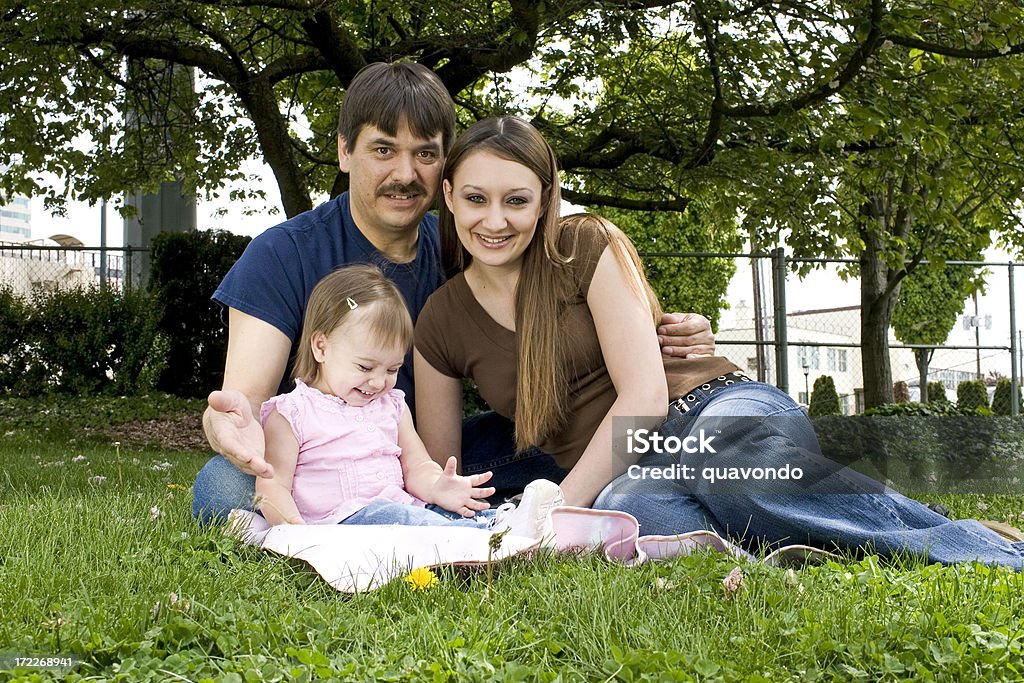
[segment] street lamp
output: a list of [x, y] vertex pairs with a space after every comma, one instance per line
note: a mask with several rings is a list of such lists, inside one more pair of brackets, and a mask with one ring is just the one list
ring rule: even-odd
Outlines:
[[808, 403], [810, 403], [809, 382], [809, 372], [810, 368], [806, 361], [802, 366], [803, 371], [805, 378], [805, 396]]

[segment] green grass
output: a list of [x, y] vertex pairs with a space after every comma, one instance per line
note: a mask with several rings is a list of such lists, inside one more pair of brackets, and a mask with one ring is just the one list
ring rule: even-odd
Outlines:
[[[258, 551], [195, 525], [189, 514], [191, 481], [209, 454], [114, 445], [101, 426], [169, 410], [198, 410], [197, 405], [157, 399], [70, 402], [44, 416], [42, 404], [0, 400], [0, 670], [0, 680], [229, 681], [349, 680], [432, 681], [755, 681], [1022, 680], [1024, 673], [1024, 581], [1020, 573], [976, 565], [952, 567], [884, 563], [872, 558], [788, 572], [756, 564], [743, 564], [744, 587], [728, 598], [721, 583], [736, 564], [719, 555], [705, 554], [627, 569], [592, 556], [505, 562], [497, 568], [490, 591], [483, 571], [445, 569], [436, 588], [417, 591], [398, 581], [368, 595], [337, 594], [301, 563]], [[1008, 496], [938, 498], [958, 516], [981, 516], [1021, 523], [1022, 500]], [[82, 660], [72, 671], [12, 668], [14, 656], [63, 656]]]

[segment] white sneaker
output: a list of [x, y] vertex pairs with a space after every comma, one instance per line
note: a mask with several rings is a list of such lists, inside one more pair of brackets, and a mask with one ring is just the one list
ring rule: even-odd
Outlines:
[[558, 485], [548, 480], [538, 479], [527, 485], [518, 506], [509, 503], [499, 506], [492, 529], [496, 532], [507, 531], [513, 535], [536, 539], [542, 539], [551, 534], [550, 510], [564, 504], [564, 494]]

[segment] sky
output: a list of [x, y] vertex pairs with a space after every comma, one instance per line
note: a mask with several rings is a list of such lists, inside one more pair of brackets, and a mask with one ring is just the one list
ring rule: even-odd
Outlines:
[[[253, 236], [285, 219], [280, 210], [280, 194], [269, 167], [260, 162], [250, 161], [242, 169], [246, 175], [254, 174], [259, 180], [259, 186], [265, 190], [267, 198], [265, 202], [249, 202], [248, 209], [258, 212], [253, 215], [245, 215], [243, 206], [234, 205], [227, 200], [231, 187], [221, 190], [222, 199], [197, 202], [197, 224], [200, 229], [225, 229], [235, 234]], [[100, 246], [101, 206], [90, 206], [83, 202], [68, 202], [66, 217], [51, 216], [44, 208], [41, 197], [32, 200], [32, 239], [44, 239], [60, 233], [79, 238], [86, 246]], [[107, 206], [107, 246], [123, 246], [123, 234], [122, 221], [113, 206]], [[313, 198], [315, 204], [328, 198], [326, 193], [322, 196]], [[217, 215], [221, 211], [226, 211], [225, 216]], [[271, 213], [276, 207], [277, 213]]]

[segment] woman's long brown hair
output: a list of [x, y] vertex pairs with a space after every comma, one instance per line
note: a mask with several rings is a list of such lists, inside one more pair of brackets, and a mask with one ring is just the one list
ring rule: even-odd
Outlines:
[[[472, 153], [486, 151], [500, 158], [524, 165], [537, 175], [542, 185], [542, 209], [535, 236], [524, 252], [521, 273], [516, 287], [515, 316], [518, 346], [515, 427], [516, 444], [519, 451], [535, 445], [565, 426], [568, 417], [569, 403], [567, 391], [571, 345], [566, 343], [561, 325], [561, 316], [564, 305], [572, 295], [572, 273], [568, 265], [574, 260], [579, 236], [583, 230], [598, 230], [606, 235], [621, 266], [628, 272], [638, 273], [637, 292], [651, 307], [655, 322], [661, 316], [657, 300], [646, 281], [636, 250], [626, 237], [608, 221], [586, 213], [559, 219], [561, 198], [556, 157], [549, 145], [532, 125], [514, 117], [485, 119], [471, 126], [456, 140], [446, 162], [442, 177], [450, 183], [460, 164]], [[469, 266], [472, 257], [459, 241], [452, 212], [441, 201], [440, 226], [444, 263], [450, 277]]]

